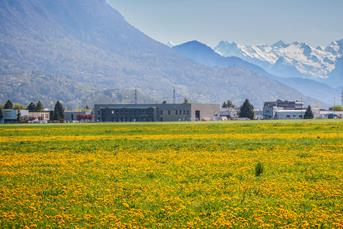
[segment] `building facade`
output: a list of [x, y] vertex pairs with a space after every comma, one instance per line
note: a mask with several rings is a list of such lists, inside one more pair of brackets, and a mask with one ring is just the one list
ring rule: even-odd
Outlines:
[[97, 122], [155, 122], [159, 121], [162, 122], [185, 121], [190, 121], [213, 120], [215, 114], [219, 112], [220, 108], [220, 105], [214, 104], [201, 104], [186, 103], [182, 104], [94, 104], [94, 120]]
[[305, 114], [304, 106], [303, 102], [297, 101], [277, 100], [275, 101], [270, 102], [266, 102], [264, 103], [263, 112], [263, 119], [296, 119], [303, 118], [304, 112]]
[[2, 118], [0, 119], [0, 123], [16, 123], [18, 120], [18, 110], [12, 109], [3, 109], [1, 110], [2, 114]]
[[64, 121], [67, 122], [89, 122], [93, 120], [93, 116], [91, 112], [81, 111], [65, 111], [64, 114]]
[[281, 110], [276, 110], [275, 113], [274, 119], [303, 119], [304, 115], [306, 111], [307, 110], [283, 110], [279, 109]]
[[40, 112], [29, 112], [27, 116], [27, 117], [24, 118], [26, 119], [30, 122], [48, 122], [50, 119], [50, 112], [48, 111], [44, 111]]

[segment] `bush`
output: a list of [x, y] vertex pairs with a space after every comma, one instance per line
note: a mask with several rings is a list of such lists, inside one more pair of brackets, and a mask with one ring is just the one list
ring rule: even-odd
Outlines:
[[257, 178], [259, 176], [262, 175], [264, 168], [262, 163], [260, 162], [258, 162], [255, 167], [255, 174]]

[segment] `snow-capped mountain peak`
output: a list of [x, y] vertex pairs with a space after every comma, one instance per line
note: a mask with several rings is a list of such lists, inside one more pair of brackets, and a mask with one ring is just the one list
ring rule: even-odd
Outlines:
[[342, 40], [333, 42], [325, 48], [320, 46], [314, 47], [304, 42], [297, 41], [290, 43], [286, 43], [281, 40], [271, 45], [254, 45], [238, 44], [234, 42], [221, 41], [215, 48], [216, 52], [224, 56], [237, 56], [245, 60], [258, 65], [264, 68], [274, 74], [287, 77], [302, 76], [316, 78], [326, 78], [335, 68], [335, 63], [337, 59], [342, 57], [343, 51], [343, 38]]
[[277, 41], [279, 42], [274, 43], [271, 47], [272, 48], [285, 48], [289, 45], [287, 44], [281, 40]]
[[164, 45], [166, 45], [171, 48], [177, 45], [173, 42], [171, 41], [169, 41]]

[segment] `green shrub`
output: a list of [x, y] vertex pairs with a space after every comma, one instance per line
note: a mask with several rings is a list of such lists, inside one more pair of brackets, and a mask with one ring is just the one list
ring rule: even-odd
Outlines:
[[260, 174], [261, 176], [264, 170], [263, 164], [260, 162], [258, 162], [255, 167], [255, 173], [256, 177], [260, 176]]

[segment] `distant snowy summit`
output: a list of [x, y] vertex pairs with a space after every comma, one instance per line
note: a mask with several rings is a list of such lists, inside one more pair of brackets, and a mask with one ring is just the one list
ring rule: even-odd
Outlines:
[[302, 77], [302, 76], [314, 78], [320, 78], [324, 79], [329, 77], [329, 76], [334, 70], [338, 61], [342, 61], [343, 51], [343, 39], [331, 43], [326, 47], [313, 47], [306, 43], [300, 42], [286, 43], [282, 41], [279, 41], [271, 45], [262, 44], [256, 45], [251, 45], [239, 44], [234, 42], [222, 41], [215, 47], [215, 51], [221, 55], [226, 57], [231, 56], [236, 56], [262, 67], [274, 74], [285, 77]]
[[171, 41], [167, 41], [169, 42], [165, 43], [165, 45], [171, 48], [177, 45], [173, 42]]

